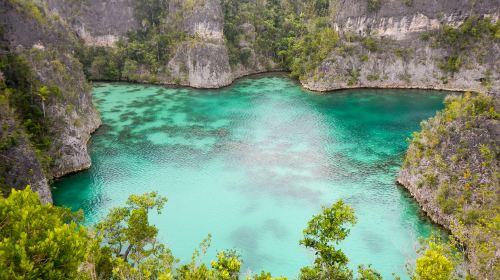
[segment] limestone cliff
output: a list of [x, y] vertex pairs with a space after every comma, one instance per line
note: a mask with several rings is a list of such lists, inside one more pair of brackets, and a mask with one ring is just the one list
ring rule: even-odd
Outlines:
[[6, 100], [4, 99], [0, 101], [0, 163], [0, 181], [2, 192], [8, 192], [7, 187], [23, 188], [28, 185], [39, 194], [42, 202], [51, 202], [51, 195], [46, 176], [34, 150], [25, 132], [19, 128], [19, 124], [15, 117], [15, 113]]
[[[458, 1], [396, 0], [369, 1], [339, 0], [330, 1], [318, 14], [309, 10], [321, 10], [317, 1], [282, 1], [277, 4], [271, 1], [256, 1], [200, 0], [184, 1], [176, 0], [164, 1], [158, 0], [156, 10], [163, 9], [154, 33], [167, 35], [176, 32], [183, 32], [182, 38], [164, 43], [164, 48], [172, 49], [163, 58], [158, 51], [155, 66], [137, 60], [151, 60], [151, 58], [133, 58], [123, 62], [121, 73], [105, 73], [105, 57], [116, 59], [123, 54], [104, 55], [100, 58], [102, 62], [87, 65], [91, 79], [118, 80], [185, 85], [203, 88], [221, 87], [230, 84], [234, 79], [248, 74], [282, 69], [286, 70], [287, 66], [279, 55], [279, 51], [287, 48], [293, 38], [307, 31], [324, 18], [328, 18], [330, 28], [337, 31], [344, 42], [343, 46], [333, 51], [314, 69], [301, 76], [301, 82], [308, 90], [325, 91], [345, 88], [368, 87], [429, 88], [459, 90], [484, 90], [488, 88], [498, 88], [498, 55], [500, 48], [498, 42], [487, 42], [483, 49], [467, 53], [460, 69], [451, 73], [442, 70], [443, 60], [454, 56], [455, 46], [437, 46], [431, 41], [421, 40], [427, 32], [440, 30], [445, 26], [457, 27], [471, 16], [488, 17], [495, 23], [500, 14], [500, 8], [496, 0], [475, 1], [463, 0]], [[138, 2], [132, 0], [106, 1], [91, 0], [83, 2], [64, 0], [49, 0], [49, 7], [68, 23], [89, 47], [114, 46], [122, 40], [121, 44], [127, 46], [130, 32], [144, 32], [153, 20], [144, 15]], [[363, 39], [370, 36], [379, 41], [377, 49], [367, 48], [363, 43]], [[307, 26], [295, 28], [297, 19], [305, 22]], [[154, 39], [157, 49], [161, 44]], [[284, 29], [277, 33], [276, 28]]]
[[1, 177], [7, 179], [2, 183], [2, 187], [24, 188], [28, 182], [40, 194], [42, 201], [51, 202], [51, 197], [48, 180], [90, 167], [90, 160], [86, 146], [91, 134], [100, 124], [100, 119], [92, 103], [90, 87], [87, 83], [80, 63], [73, 55], [80, 42], [58, 17], [48, 13], [44, 6], [38, 6], [29, 2], [1, 1], [0, 6], [0, 24], [2, 32], [0, 36], [2, 67], [1, 96], [4, 103], [0, 115], [6, 127], [2, 131], [2, 140], [10, 139], [0, 152], [7, 161], [1, 161]]
[[168, 21], [175, 22], [174, 15], [181, 15], [181, 19], [180, 28], [191, 38], [186, 41], [181, 43], [177, 48], [172, 59], [168, 63], [168, 68], [171, 75], [174, 80], [183, 85], [202, 88], [217, 88], [229, 85], [232, 81], [231, 69], [229, 63], [227, 50], [224, 39], [223, 30], [223, 17], [220, 2], [219, 0], [199, 0], [192, 3], [184, 1], [170, 1], [169, 17]]
[[410, 144], [403, 167], [400, 172], [398, 182], [407, 188], [431, 218], [451, 231], [466, 247], [470, 262], [469, 270], [476, 279], [498, 279], [500, 275], [500, 235], [498, 231], [500, 198], [499, 189], [500, 121], [498, 112], [500, 108], [499, 94], [472, 96], [468, 94], [463, 97], [448, 97], [446, 101], [446, 109], [435, 117], [422, 123], [422, 131], [415, 133]]
[[51, 12], [58, 15], [71, 25], [79, 37], [83, 40], [85, 44], [95, 46], [112, 46], [129, 31], [139, 29], [141, 24], [136, 21], [134, 14], [133, 0], [115, 0], [111, 1], [91, 0], [82, 1], [62, 0], [48, 0], [47, 5]]
[[[493, 22], [497, 21], [500, 14], [500, 6], [496, 0], [476, 1], [436, 1], [418, 0], [408, 1], [392, 0], [376, 1], [379, 5], [370, 8], [368, 1], [360, 1], [338, 0], [333, 9], [331, 26], [344, 37], [361, 39], [346, 43], [344, 49], [332, 52], [329, 57], [322, 62], [315, 71], [308, 73], [302, 82], [305, 87], [312, 90], [325, 91], [346, 88], [368, 87], [385, 88], [428, 88], [454, 90], [469, 90], [484, 91], [490, 88], [499, 89], [499, 60], [500, 46], [497, 40], [481, 42], [479, 48], [470, 47], [469, 51], [463, 55], [462, 67], [451, 74], [442, 69], [446, 59], [454, 56], [459, 47], [451, 45], [439, 45], [428, 38], [433, 34], [439, 38], [439, 30], [446, 26], [459, 27], [464, 21], [472, 16], [480, 18], [490, 17]], [[378, 45], [374, 48], [367, 47], [362, 40], [368, 36], [374, 37]], [[490, 80], [493, 82], [485, 86], [484, 80]]]
[[[157, 1], [162, 8], [154, 34], [161, 36], [170, 36], [175, 33], [183, 33], [174, 41], [170, 40], [163, 46], [170, 53], [164, 58], [157, 57], [154, 66], [129, 58], [122, 67], [122, 73], [109, 75], [104, 69], [107, 65], [100, 65], [95, 58], [91, 58], [88, 65], [89, 78], [96, 80], [119, 80], [163, 84], [175, 84], [203, 88], [216, 88], [229, 85], [237, 78], [249, 74], [281, 69], [273, 59], [255, 51], [256, 30], [251, 22], [242, 22], [238, 27], [241, 31], [242, 36], [238, 41], [238, 48], [242, 48], [251, 57], [243, 63], [237, 62], [231, 63], [227, 40], [224, 31], [225, 18], [221, 0], [195, 0], [191, 1], [171, 0], [169, 1]], [[77, 36], [81, 38], [87, 47], [108, 53], [102, 56], [102, 61], [110, 57], [117, 44], [128, 45], [130, 33], [145, 33], [150, 26], [151, 20], [141, 14], [141, 7], [133, 0], [76, 2], [65, 0], [49, 0], [48, 7], [76, 31]], [[253, 12], [259, 12], [256, 5]]]

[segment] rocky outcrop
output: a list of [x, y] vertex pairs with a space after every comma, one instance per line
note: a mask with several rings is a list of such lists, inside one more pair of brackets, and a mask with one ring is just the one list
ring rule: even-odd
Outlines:
[[139, 29], [141, 24], [136, 21], [134, 13], [133, 0], [115, 0], [111, 1], [93, 0], [80, 1], [64, 0], [48, 0], [47, 4], [52, 14], [57, 14], [73, 27], [76, 33], [87, 45], [96, 46], [112, 46], [122, 37], [128, 32]]
[[81, 65], [78, 60], [67, 53], [60, 53], [54, 56], [43, 52], [31, 50], [29, 60], [33, 70], [42, 84], [55, 85], [61, 93], [48, 100], [46, 107], [46, 114], [51, 123], [48, 133], [53, 137], [53, 142], [48, 152], [53, 160], [49, 169], [49, 178], [58, 177], [74, 172], [89, 168], [91, 164], [87, 149], [87, 143], [90, 138], [90, 134], [100, 126], [100, 118], [92, 102], [91, 89], [84, 76]]
[[[80, 42], [67, 27], [64, 22], [46, 11], [44, 6], [25, 6], [17, 2], [3, 1], [0, 5], [0, 24], [2, 31], [0, 41], [2, 60], [10, 58], [7, 68], [12, 74], [5, 73], [1, 88], [6, 104], [0, 114], [1, 119], [5, 119], [8, 127], [18, 136], [18, 141], [14, 141], [6, 151], [0, 151], [1, 156], [15, 163], [7, 166], [8, 162], [2, 162], [2, 170], [8, 169], [7, 175], [1, 174], [8, 179], [4, 186], [19, 188], [24, 188], [28, 182], [40, 195], [41, 199], [46, 202], [51, 202], [50, 190], [47, 181], [66, 174], [90, 167], [90, 160], [86, 147], [91, 134], [100, 124], [100, 118], [92, 103], [90, 87], [85, 78], [81, 64], [73, 55]], [[33, 131], [33, 127], [37, 127], [37, 131], [43, 130], [45, 140], [37, 139], [37, 135], [29, 135], [28, 130]], [[9, 92], [16, 91], [16, 95], [9, 99]], [[28, 96], [29, 100], [19, 99], [22, 95]]]
[[0, 107], [0, 172], [0, 186], [3, 194], [10, 191], [9, 187], [23, 188], [30, 184], [33, 191], [37, 192], [42, 202], [47, 203], [52, 203], [52, 198], [49, 186], [41, 165], [28, 138], [24, 132], [20, 127], [15, 117], [15, 112], [8, 104], [7, 100], [2, 100]]
[[[489, 54], [472, 55], [466, 66], [451, 76], [441, 70], [442, 59], [451, 56], [451, 49], [438, 48], [420, 38], [424, 32], [437, 30], [446, 25], [457, 27], [472, 15], [498, 20], [500, 8], [495, 0], [479, 1], [461, 0], [457, 1], [397, 0], [376, 1], [379, 5], [370, 6], [369, 1], [337, 0], [330, 2], [330, 25], [344, 38], [354, 35], [359, 37], [374, 36], [382, 41], [379, 51], [366, 50], [361, 43], [352, 42], [345, 47], [355, 52], [334, 51], [313, 71], [306, 74], [301, 81], [306, 88], [317, 91], [327, 91], [346, 88], [373, 87], [382, 88], [426, 88], [456, 90], [485, 90], [484, 81], [488, 79], [494, 82], [490, 87], [498, 89], [499, 47], [498, 43], [485, 47]], [[220, 0], [195, 0], [191, 1], [169, 0], [164, 21], [175, 30], [184, 32], [187, 36], [185, 40], [177, 44], [168, 62], [156, 69], [150, 69], [143, 65], [136, 65], [130, 74], [115, 79], [164, 84], [177, 84], [203, 88], [214, 88], [228, 85], [237, 78], [250, 74], [283, 69], [276, 58], [260, 52], [255, 41], [261, 31], [257, 31], [251, 17], [238, 23], [234, 28], [239, 32], [237, 42], [233, 42], [230, 51], [224, 29], [225, 17]], [[57, 12], [89, 46], [113, 46], [120, 38], [126, 40], [126, 33], [143, 29], [142, 23], [137, 21], [136, 3], [130, 0], [106, 1], [89, 0], [85, 2], [62, 0], [49, 0], [48, 5], [53, 12]], [[248, 3], [234, 5], [242, 18], [248, 17], [248, 13], [259, 13], [259, 7]], [[298, 4], [292, 1], [282, 7], [297, 5], [296, 13], [306, 13], [312, 4], [307, 2]], [[234, 61], [231, 52], [234, 48], [238, 48], [238, 56], [244, 57], [244, 61]], [[94, 79], [111, 79], [94, 70]], [[408, 51], [401, 53], [402, 48]]]
[[[486, 49], [488, 57], [480, 62], [476, 57], [470, 56], [470, 61], [456, 73], [452, 75], [444, 72], [442, 68], [443, 60], [450, 55], [448, 50], [432, 47], [424, 42], [420, 42], [416, 39], [403, 41], [385, 40], [379, 42], [381, 50], [371, 51], [363, 47], [361, 43], [355, 43], [351, 45], [352, 49], [350, 54], [335, 52], [330, 54], [329, 58], [321, 63], [314, 73], [310, 73], [309, 77], [301, 81], [304, 87], [316, 91], [327, 91], [350, 88], [411, 88], [459, 91], [471, 90], [472, 91], [483, 92], [489, 88], [500, 89], [500, 78], [499, 73], [496, 69], [500, 69], [500, 44], [493, 44]], [[484, 84], [487, 79], [491, 84]]]
[[[377, 88], [411, 88], [485, 91], [491, 88], [500, 89], [498, 69], [500, 69], [499, 56], [500, 46], [498, 42], [488, 42], [481, 52], [471, 52], [466, 54], [467, 60], [466, 65], [451, 75], [442, 70], [443, 60], [452, 56], [458, 47], [454, 46], [449, 48], [435, 45], [431, 42], [422, 39], [424, 32], [435, 31], [447, 26], [458, 27], [470, 16], [489, 17], [493, 22], [497, 21], [500, 14], [500, 7], [496, 1], [432, 1], [416, 0], [410, 1], [390, 0], [380, 1], [381, 5], [370, 11], [367, 1], [336, 1], [335, 12], [332, 17], [332, 27], [343, 36], [360, 37], [372, 36], [378, 40], [378, 50], [368, 49], [360, 42], [353, 42], [345, 46], [350, 52], [335, 51], [324, 61], [320, 64], [315, 72], [308, 75], [302, 82], [306, 88], [318, 91], [326, 91], [347, 88], [372, 87]], [[492, 84], [485, 87], [484, 80], [491, 80]]]
[[[239, 46], [243, 51], [248, 53], [248, 63], [231, 65], [224, 30], [224, 17], [220, 0], [195, 0], [191, 1], [171, 0], [167, 2], [166, 17], [162, 19], [171, 30], [165, 32], [183, 32], [186, 38], [174, 46], [175, 49], [168, 62], [153, 70], [144, 65], [134, 65], [133, 69], [120, 77], [114, 77], [113, 80], [118, 80], [183, 85], [200, 88], [216, 88], [229, 85], [237, 78], [250, 74], [281, 69], [273, 59], [263, 56], [254, 50], [256, 35], [255, 28], [251, 23], [247, 22], [241, 25], [242, 34]], [[78, 37], [82, 39], [87, 47], [108, 47], [113, 48], [120, 39], [127, 41], [127, 33], [142, 30], [143, 26], [137, 19], [134, 2], [130, 0], [77, 2], [66, 0], [48, 0], [48, 6], [52, 13], [60, 15], [61, 19], [74, 29]], [[91, 65], [88, 70], [91, 74], [92, 78], [98, 80], [110, 80], [95, 65]]]
[[498, 171], [500, 167], [499, 157], [500, 153], [500, 121], [498, 117], [500, 94], [493, 93], [488, 96], [482, 96], [448, 97], [446, 101], [446, 109], [422, 124], [422, 131], [414, 135], [407, 153], [404, 165], [398, 176], [398, 182], [405, 187], [418, 202], [432, 220], [450, 230], [466, 246], [470, 274], [477, 279], [497, 279], [500, 275], [500, 235], [498, 231], [498, 206], [500, 202]]
[[198, 0], [193, 2], [179, 1], [171, 1], [169, 11], [170, 18], [168, 20], [173, 23], [177, 20], [174, 18], [181, 14], [181, 27], [191, 39], [179, 45], [173, 57], [168, 64], [168, 68], [174, 80], [183, 85], [201, 88], [217, 88], [229, 85], [232, 81], [232, 77], [227, 48], [224, 41], [223, 28], [223, 17], [220, 2], [220, 0]]
[[359, 35], [376, 34], [379, 36], [385, 36], [400, 40], [407, 38], [424, 31], [435, 30], [445, 25], [457, 26], [461, 23], [469, 16], [473, 14], [490, 16], [496, 21], [500, 13], [497, 1], [493, 0], [476, 1], [462, 0], [445, 0], [441, 1], [437, 0], [432, 1], [424, 0], [410, 0], [406, 1], [396, 0], [387, 0], [379, 1], [380, 5], [370, 9], [368, 4], [368, 0], [361, 1], [353, 0], [341, 0], [336, 1], [335, 10], [333, 17], [333, 26], [338, 32], [343, 33], [351, 32]]
[[232, 84], [232, 79], [231, 70], [228, 59], [226, 47], [222, 44], [195, 41], [183, 43], [179, 46], [173, 59], [169, 62], [168, 67], [173, 77], [179, 81], [178, 84], [201, 88], [218, 88]]

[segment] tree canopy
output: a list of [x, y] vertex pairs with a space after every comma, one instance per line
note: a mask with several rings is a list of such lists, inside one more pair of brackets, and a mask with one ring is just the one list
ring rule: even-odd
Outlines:
[[[189, 263], [180, 264], [169, 249], [157, 239], [158, 229], [148, 221], [150, 212], [161, 213], [167, 199], [154, 192], [130, 196], [125, 206], [111, 209], [106, 217], [93, 228], [87, 229], [79, 224], [83, 217], [81, 212], [72, 213], [69, 209], [41, 203], [29, 186], [24, 190], [13, 190], [8, 198], [0, 198], [0, 279], [148, 279], [173, 280], [178, 279], [235, 280], [239, 279], [260, 280], [283, 280], [287, 278], [274, 278], [270, 273], [263, 271], [256, 274], [245, 274], [240, 271], [244, 262], [236, 250], [225, 250], [217, 252], [216, 257], [208, 266], [204, 259], [211, 242], [211, 235], [201, 242], [199, 248], [195, 250]], [[354, 279], [354, 273], [348, 266], [349, 261], [346, 255], [335, 247], [348, 236], [350, 229], [356, 222], [354, 209], [342, 201], [338, 201], [329, 207], [323, 207], [321, 213], [312, 217], [304, 231], [304, 237], [299, 243], [315, 252], [316, 257], [313, 264], [301, 269], [298, 279]], [[419, 280], [444, 280], [457, 278], [460, 256], [454, 246], [432, 236], [424, 245], [421, 256], [417, 260], [412, 279]], [[381, 275], [369, 265], [360, 265], [357, 272], [357, 280], [382, 280]]]

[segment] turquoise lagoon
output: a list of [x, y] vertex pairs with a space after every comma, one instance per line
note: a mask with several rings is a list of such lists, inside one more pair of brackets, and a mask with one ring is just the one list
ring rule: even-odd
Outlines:
[[56, 204], [84, 210], [88, 226], [95, 223], [112, 207], [123, 205], [129, 195], [155, 191], [169, 198], [162, 215], [153, 216], [152, 220], [160, 230], [159, 236], [183, 262], [188, 262], [193, 251], [208, 234], [212, 234], [212, 245], [205, 259], [208, 263], [219, 249], [236, 249], [244, 260], [244, 271], [265, 271], [294, 278], [301, 267], [311, 263], [315, 255], [298, 244], [308, 220], [320, 211], [322, 205], [329, 205], [341, 198], [355, 208], [358, 219], [349, 236], [340, 246], [350, 259], [353, 269], [359, 264], [371, 264], [387, 279], [394, 273], [405, 277], [405, 263], [414, 261], [419, 237], [424, 237], [437, 228], [425, 218], [414, 201], [395, 182], [411, 133], [419, 129], [419, 123], [441, 109], [444, 94], [430, 91], [386, 90], [352, 90], [323, 95], [308, 92], [286, 76], [272, 75], [247, 78], [238, 81], [231, 87], [215, 90], [202, 90], [130, 84], [97, 83], [94, 87], [94, 100], [102, 116], [103, 125], [92, 137], [90, 148], [93, 165], [91, 169], [62, 179], [53, 184], [53, 193]]

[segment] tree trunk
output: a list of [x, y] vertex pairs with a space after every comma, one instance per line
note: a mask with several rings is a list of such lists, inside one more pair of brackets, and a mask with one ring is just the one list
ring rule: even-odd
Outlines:
[[133, 246], [131, 243], [127, 248], [123, 256], [124, 261], [127, 262], [128, 256]]
[[43, 100], [42, 102], [42, 107], [44, 119], [46, 118], [45, 105]]

